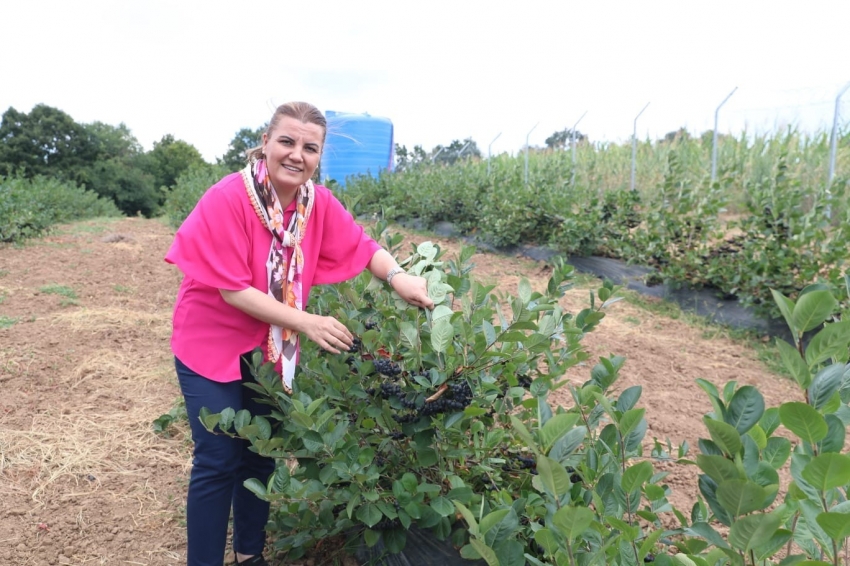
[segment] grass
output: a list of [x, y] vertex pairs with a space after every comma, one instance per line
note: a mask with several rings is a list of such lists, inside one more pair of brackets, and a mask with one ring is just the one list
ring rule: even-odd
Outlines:
[[112, 287], [116, 292], [123, 293], [131, 293], [132, 289], [129, 287], [123, 285], [117, 284]]
[[71, 288], [66, 286], [58, 285], [48, 285], [39, 288], [39, 291], [46, 294], [54, 294], [58, 295], [74, 300], [78, 298], [75, 291]]
[[12, 326], [17, 323], [19, 319], [11, 317], [4, 316], [0, 316], [0, 329], [8, 328]]

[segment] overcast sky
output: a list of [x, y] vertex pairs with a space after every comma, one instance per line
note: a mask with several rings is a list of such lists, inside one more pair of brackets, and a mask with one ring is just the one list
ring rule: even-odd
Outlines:
[[[393, 120], [396, 143], [427, 148], [472, 136], [483, 153], [516, 152], [526, 143], [540, 146], [551, 133], [573, 125], [586, 112], [577, 128], [596, 141], [627, 141], [638, 113], [649, 103], [636, 125], [639, 137], [659, 137], [682, 126], [696, 132], [712, 128], [715, 109], [734, 87], [739, 88], [720, 111], [720, 130], [736, 133], [796, 124], [805, 129], [831, 128], [835, 96], [850, 80], [850, 0], [614, 1], [586, 0], [392, 1], [190, 0], [0, 0], [0, 113], [11, 107], [27, 112], [39, 102], [65, 111], [78, 122], [125, 123], [147, 150], [167, 133], [195, 145], [209, 161], [223, 154], [237, 130], [266, 123], [276, 105], [289, 100], [308, 100], [323, 110], [363, 112]], [[850, 121], [850, 91], [842, 99], [843, 123]]]

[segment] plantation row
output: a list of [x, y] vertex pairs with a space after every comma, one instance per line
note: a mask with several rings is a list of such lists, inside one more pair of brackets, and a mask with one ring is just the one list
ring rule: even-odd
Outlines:
[[630, 191], [631, 148], [626, 146], [580, 144], [576, 149], [575, 168], [571, 151], [536, 151], [527, 156], [500, 155], [488, 161], [466, 160], [446, 168], [422, 163], [399, 172], [348, 179], [344, 199], [358, 214], [382, 213], [389, 221], [418, 220], [429, 228], [441, 222], [451, 222], [461, 233], [502, 248], [524, 244], [548, 245], [567, 255], [603, 255], [657, 267], [662, 278], [675, 283], [715, 287], [724, 295], [737, 297], [767, 314], [779, 315], [769, 295], [769, 287], [794, 297], [805, 286], [821, 279], [840, 290], [850, 218], [850, 210], [846, 203], [850, 166], [850, 139], [841, 140], [837, 175], [827, 189], [828, 139], [824, 136], [810, 140], [790, 131], [785, 136], [753, 139], [724, 137], [719, 145], [717, 179], [712, 183], [710, 172], [711, 141], [684, 136], [665, 143], [640, 143], [637, 154], [636, 191]]

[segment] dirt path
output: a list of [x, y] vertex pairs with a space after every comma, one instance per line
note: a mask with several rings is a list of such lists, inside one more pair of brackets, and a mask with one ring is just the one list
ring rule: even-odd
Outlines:
[[[19, 247], [0, 247], [0, 456], [0, 564], [31, 565], [78, 564], [168, 565], [185, 563], [185, 534], [182, 509], [190, 462], [190, 446], [180, 429], [171, 438], [153, 434], [150, 422], [173, 407], [179, 398], [169, 349], [170, 313], [181, 274], [162, 261], [174, 232], [158, 220], [130, 219], [86, 222], [65, 227], [50, 237]], [[701, 377], [720, 385], [732, 380], [759, 386], [770, 407], [796, 396], [788, 382], [770, 375], [751, 351], [725, 338], [705, 338], [703, 329], [651, 313], [622, 301], [611, 307], [599, 330], [588, 336], [585, 343], [592, 356], [616, 354], [628, 357], [618, 389], [637, 384], [644, 386], [640, 405], [647, 408], [648, 439], [695, 442], [705, 432], [700, 419], [711, 405], [693, 381]], [[544, 285], [548, 269], [543, 263], [478, 253], [474, 275], [513, 293], [523, 275], [536, 286]], [[672, 465], [655, 465], [669, 470], [674, 504], [687, 512], [695, 496], [696, 471]], [[587, 289], [575, 289], [563, 301], [574, 313], [586, 305]], [[576, 368], [569, 376], [578, 384], [588, 379], [590, 367]], [[457, 250], [456, 242], [428, 237], [448, 250]]]

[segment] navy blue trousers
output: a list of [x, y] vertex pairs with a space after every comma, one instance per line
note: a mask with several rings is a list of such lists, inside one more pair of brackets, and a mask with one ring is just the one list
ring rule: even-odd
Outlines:
[[243, 385], [247, 381], [253, 381], [245, 361], [241, 361], [242, 381], [222, 383], [212, 381], [194, 372], [175, 357], [177, 376], [184, 397], [194, 445], [194, 455], [188, 490], [187, 507], [188, 566], [223, 566], [226, 545], [228, 522], [232, 507], [233, 513], [233, 550], [242, 554], [257, 555], [262, 553], [265, 543], [265, 527], [269, 514], [269, 504], [244, 488], [243, 481], [254, 477], [265, 483], [274, 469], [274, 461], [251, 452], [247, 441], [208, 432], [199, 419], [199, 410], [205, 406], [214, 414], [228, 407], [235, 410], [246, 409], [253, 415], [269, 413], [269, 407], [251, 400], [258, 395]]

